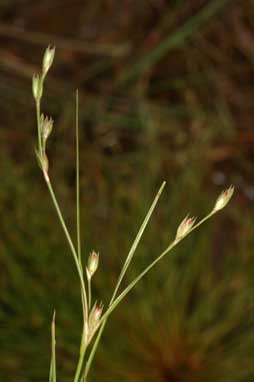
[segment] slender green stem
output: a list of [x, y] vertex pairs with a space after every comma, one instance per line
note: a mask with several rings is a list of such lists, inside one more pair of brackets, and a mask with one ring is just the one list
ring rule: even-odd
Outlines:
[[79, 159], [79, 109], [79, 99], [78, 90], [76, 90], [76, 142], [76, 214], [77, 234], [77, 251], [81, 269], [82, 269], [81, 249], [81, 245], [80, 224], [80, 180]]
[[[77, 167], [76, 184], [76, 198], [77, 206], [76, 210], [77, 228], [77, 253], [75, 248], [66, 225], [59, 206], [51, 183], [47, 172], [43, 171], [45, 180], [52, 200], [58, 216], [71, 250], [78, 274], [80, 280], [81, 288], [81, 296], [83, 311], [83, 328], [80, 349], [80, 353], [77, 368], [75, 375], [75, 382], [78, 382], [78, 380], [82, 367], [86, 349], [85, 342], [88, 318], [88, 307], [86, 289], [84, 281], [82, 265], [81, 254], [80, 226], [80, 204], [79, 181], [79, 146], [78, 123], [78, 91], [76, 97], [76, 163]], [[43, 150], [41, 133], [40, 130], [40, 100], [36, 100], [36, 105], [37, 128], [38, 132], [38, 142], [39, 152], [41, 156]], [[40, 80], [42, 81], [41, 86], [43, 86], [44, 77]]]
[[91, 304], [91, 278], [88, 278], [88, 306], [90, 312]]
[[78, 382], [85, 354], [86, 348], [85, 344], [86, 330], [87, 332], [86, 324], [88, 321], [88, 311], [87, 298], [83, 275], [82, 269], [81, 269], [78, 257], [67, 228], [60, 209], [58, 203], [56, 199], [55, 194], [50, 181], [49, 178], [46, 181], [52, 200], [56, 210], [63, 229], [71, 250], [75, 263], [78, 273], [80, 279], [82, 295], [82, 300], [84, 301], [85, 311], [85, 318], [83, 326], [83, 330], [82, 335], [80, 352], [77, 369], [76, 370], [74, 381]]
[[[70, 236], [69, 232], [67, 228], [59, 206], [52, 186], [48, 175], [45, 171], [44, 173], [44, 177], [51, 197], [64, 232], [70, 247], [75, 263], [78, 273], [80, 280], [82, 291], [82, 295], [84, 299], [85, 309], [86, 315], [86, 319], [88, 318], [87, 299], [85, 286], [84, 282], [83, 273], [79, 263], [78, 256]], [[40, 100], [37, 100], [36, 103], [37, 130], [38, 130], [38, 143], [40, 155], [42, 152], [42, 140], [40, 130]], [[41, 86], [43, 86], [43, 80], [45, 79], [41, 79], [42, 83]]]
[[100, 341], [101, 337], [107, 321], [107, 317], [105, 317], [105, 318], [101, 325], [98, 333], [96, 337], [88, 358], [87, 361], [84, 373], [84, 379], [86, 382], [86, 379], [90, 370], [94, 357]]
[[[87, 350], [86, 346], [81, 346], [80, 356], [78, 361], [77, 368], [75, 373], [74, 382], [78, 382], [79, 380], [79, 379], [81, 372], [83, 364], [84, 356], [85, 358], [86, 348]], [[85, 341], [82, 334], [83, 344]], [[84, 331], [83, 332], [84, 334]]]
[[51, 358], [50, 369], [49, 382], [56, 382], [56, 364], [55, 347], [55, 342], [56, 344], [55, 335], [55, 313], [54, 311], [51, 327]]
[[[132, 259], [145, 229], [154, 210], [156, 206], [166, 184], [165, 180], [161, 186], [153, 201], [151, 206], [141, 226], [133, 243], [127, 256], [121, 271], [115, 288], [111, 299], [109, 304], [109, 308], [113, 303], [114, 301], [122, 281], [124, 277]], [[85, 371], [85, 379], [87, 376], [89, 371], [96, 351], [101, 337], [106, 324], [106, 318], [100, 327], [99, 331], [97, 335], [94, 343], [88, 358]]]
[[141, 272], [139, 276], [134, 279], [122, 293], [118, 296], [114, 302], [105, 313], [102, 318], [102, 321], [106, 319], [113, 311], [116, 307], [122, 300], [133, 288], [145, 275], [147, 273], [169, 252], [179, 243], [177, 242], [172, 242], [166, 249], [142, 272]]
[[180, 239], [178, 240], [174, 240], [156, 259], [127, 286], [121, 294], [117, 297], [113, 303], [104, 314], [101, 319], [101, 321], [104, 321], [113, 311], [116, 307], [123, 299], [134, 287], [157, 263], [177, 245], [187, 236], [194, 230], [196, 229], [213, 215], [214, 215], [215, 211], [212, 211], [205, 217], [199, 222], [190, 229], [187, 234]]
[[40, 155], [42, 155], [42, 140], [40, 128], [40, 100], [36, 100], [36, 114], [37, 126], [38, 142], [38, 146]]
[[187, 236], [194, 230], [196, 229], [213, 215], [214, 215], [216, 211], [212, 211], [205, 217], [190, 229], [188, 233], [179, 240], [177, 242], [176, 240], [169, 245], [152, 263], [132, 281], [126, 289], [110, 304], [108, 310], [104, 314], [101, 319], [102, 323], [100, 329], [96, 338], [94, 344], [87, 361], [85, 372], [85, 379], [89, 372], [91, 365], [93, 359], [101, 337], [104, 328], [108, 317], [122, 300], [149, 271], [166, 255], [181, 241]]
[[166, 184], [165, 180], [161, 186], [153, 201], [153, 202], [144, 220], [129, 252], [126, 259], [121, 271], [115, 288], [111, 299], [111, 304], [114, 300], [116, 296], [122, 281], [124, 277], [132, 259], [145, 229], [152, 214], [156, 206], [161, 195]]
[[[80, 267], [83, 273], [82, 261], [81, 248], [81, 244], [80, 223], [80, 170], [79, 161], [80, 163], [79, 152], [79, 101], [78, 90], [76, 90], [76, 121], [75, 126], [76, 134], [76, 219], [77, 241], [77, 250]], [[83, 313], [83, 317], [85, 323], [85, 302], [83, 297], [82, 290], [81, 289], [81, 294]]]
[[61, 224], [72, 253], [73, 257], [79, 277], [82, 289], [82, 292], [84, 300], [85, 305], [86, 319], [88, 318], [88, 312], [87, 301], [86, 290], [84, 282], [83, 274], [81, 269], [76, 251], [67, 228], [55, 195], [54, 191], [49, 178], [46, 179], [46, 183], [50, 194], [55, 208]]
[[[80, 164], [79, 147], [79, 99], [78, 88], [76, 91], [76, 124], [75, 122], [76, 130], [76, 189], [76, 216], [77, 238], [77, 244], [78, 260], [83, 274], [82, 258], [81, 251], [81, 245], [80, 222], [80, 169], [79, 162]], [[86, 349], [85, 341], [86, 333], [86, 324], [90, 307], [90, 287], [88, 283], [88, 303], [84, 298], [81, 287], [81, 296], [83, 312], [83, 327], [81, 339], [80, 350], [79, 357], [74, 379], [75, 382], [78, 382], [79, 378], [82, 368], [84, 360]]]
[[[83, 328], [80, 349], [80, 353], [77, 368], [75, 375], [75, 382], [78, 382], [82, 367], [86, 350], [86, 341], [88, 326], [88, 307], [86, 290], [83, 272], [81, 254], [80, 225], [80, 197], [79, 164], [79, 141], [78, 118], [78, 90], [76, 93], [76, 171], [77, 169], [76, 178], [76, 205], [77, 245], [77, 251], [76, 251], [59, 206], [49, 177], [47, 167], [43, 166], [42, 167], [43, 174], [52, 200], [62, 227], [71, 250], [71, 251], [76, 267], [80, 281], [81, 287], [81, 295], [83, 311]], [[38, 138], [38, 144], [39, 158], [42, 158], [42, 155], [45, 154], [45, 145], [43, 144], [41, 132], [41, 125], [40, 104], [46, 72], [43, 72], [40, 78], [40, 95], [36, 100], [36, 114]], [[55, 327], [54, 318], [53, 316], [52, 331], [52, 355], [50, 371], [50, 382], [56, 382], [55, 365], [55, 353], [53, 353], [55, 341], [53, 341], [55, 334]]]

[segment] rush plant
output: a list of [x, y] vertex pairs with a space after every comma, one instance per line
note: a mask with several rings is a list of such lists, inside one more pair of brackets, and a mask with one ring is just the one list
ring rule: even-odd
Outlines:
[[[32, 84], [33, 96], [35, 100], [38, 142], [37, 141], [36, 155], [47, 187], [72, 255], [76, 268], [80, 283], [81, 300], [83, 319], [83, 326], [81, 336], [80, 350], [73, 382], [88, 382], [89, 372], [104, 329], [107, 321], [112, 312], [116, 309], [118, 305], [125, 297], [148, 272], [183, 240], [188, 235], [216, 213], [226, 206], [233, 194], [234, 188], [231, 186], [220, 194], [212, 209], [205, 217], [198, 221], [193, 217], [186, 216], [176, 230], [176, 234], [174, 239], [126, 288], [121, 291], [120, 288], [125, 275], [136, 251], [138, 245], [165, 186], [166, 182], [163, 182], [150, 207], [128, 253], [124, 262], [111, 297], [109, 303], [104, 307], [103, 302], [99, 302], [93, 301], [92, 286], [92, 281], [99, 264], [99, 254], [94, 251], [84, 261], [81, 244], [80, 203], [79, 170], [79, 140], [78, 117], [78, 90], [76, 94], [76, 238], [75, 243], [69, 232], [55, 193], [50, 176], [49, 168], [50, 168], [46, 150], [47, 146], [47, 142], [53, 128], [53, 119], [41, 113], [41, 100], [43, 95], [44, 83], [48, 72], [53, 62], [55, 53], [55, 49], [49, 46], [46, 50], [43, 59], [41, 73], [33, 76]], [[55, 321], [55, 311], [52, 318], [51, 336], [51, 358], [49, 378], [49, 382], [56, 382]]]

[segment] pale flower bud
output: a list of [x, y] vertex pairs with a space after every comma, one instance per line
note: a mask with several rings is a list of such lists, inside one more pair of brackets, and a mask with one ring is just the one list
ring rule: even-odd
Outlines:
[[99, 253], [96, 253], [94, 250], [89, 256], [88, 260], [88, 264], [86, 270], [87, 268], [87, 276], [90, 280], [96, 271], [98, 267], [99, 261]]
[[99, 328], [101, 321], [100, 321], [103, 309], [103, 307], [102, 303], [99, 305], [96, 304], [98, 303], [95, 303], [90, 313], [88, 323], [88, 343], [90, 342], [98, 328]]
[[214, 212], [218, 211], [224, 208], [227, 204], [231, 198], [234, 192], [234, 187], [231, 185], [229, 188], [222, 192], [218, 198], [217, 199], [215, 205], [213, 209]]
[[187, 215], [183, 221], [182, 221], [177, 230], [176, 235], [175, 241], [177, 241], [181, 239], [188, 234], [191, 229], [193, 226], [196, 220], [196, 218], [195, 217], [191, 217], [191, 218]]
[[32, 89], [34, 98], [36, 101], [40, 99], [42, 96], [42, 89], [41, 80], [39, 75], [33, 75], [32, 80]]
[[55, 53], [55, 48], [51, 48], [49, 45], [44, 54], [43, 60], [42, 67], [43, 76], [45, 76], [50, 68], [53, 62]]
[[103, 308], [101, 304], [100, 306], [96, 306], [95, 310], [94, 311], [94, 320], [97, 322], [100, 320]]
[[41, 115], [40, 123], [40, 127], [42, 139], [44, 147], [45, 149], [46, 142], [52, 130], [53, 126], [53, 120], [52, 118], [44, 117], [44, 114]]
[[41, 153], [35, 149], [36, 155], [38, 162], [38, 163], [44, 174], [44, 175], [48, 173], [49, 164], [48, 163], [48, 159], [46, 153], [44, 151]]

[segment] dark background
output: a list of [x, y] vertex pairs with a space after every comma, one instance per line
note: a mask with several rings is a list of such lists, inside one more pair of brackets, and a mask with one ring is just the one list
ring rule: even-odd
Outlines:
[[53, 309], [57, 310], [57, 361], [58, 381], [71, 381], [78, 353], [81, 324], [81, 312], [78, 281], [70, 254], [35, 159], [36, 130], [34, 104], [31, 92], [31, 77], [39, 71], [43, 54], [47, 45], [56, 46], [55, 60], [46, 81], [43, 100], [43, 111], [54, 117], [55, 125], [48, 147], [51, 177], [70, 230], [75, 236], [75, 90], [79, 87], [80, 113], [82, 246], [84, 262], [92, 248], [100, 252], [100, 266], [94, 279], [94, 297], [105, 302], [109, 300], [120, 268], [153, 197], [163, 180], [167, 180], [167, 186], [137, 252], [125, 282], [130, 281], [170, 243], [180, 222], [188, 213], [202, 217], [211, 209], [219, 193], [231, 184], [235, 184], [235, 195], [227, 207], [183, 242], [131, 293], [108, 323], [93, 369], [91, 381], [172, 382], [254, 382], [253, 284], [254, 162], [253, 102], [254, 54], [254, 9], [252, 0], [121, 0], [50, 0], [0, 0], [0, 210], [0, 379], [11, 382], [48, 381], [50, 353], [50, 325]]

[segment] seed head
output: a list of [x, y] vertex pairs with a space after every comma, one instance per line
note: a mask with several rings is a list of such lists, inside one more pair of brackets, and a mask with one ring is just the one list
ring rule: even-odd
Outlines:
[[93, 336], [99, 327], [101, 323], [100, 319], [102, 314], [103, 308], [103, 306], [101, 302], [100, 305], [97, 305], [97, 303], [95, 303], [90, 313], [88, 323], [88, 343], [90, 342], [93, 337]]
[[35, 148], [35, 151], [39, 166], [42, 170], [44, 174], [44, 175], [48, 174], [48, 167], [49, 169], [48, 159], [46, 154], [45, 151], [42, 151], [41, 153], [37, 150]]
[[228, 189], [224, 190], [217, 199], [213, 209], [214, 212], [216, 212], [224, 208], [227, 204], [231, 198], [234, 192], [234, 187], [231, 185]]
[[94, 320], [98, 322], [101, 316], [103, 308], [101, 304], [100, 306], [96, 306], [94, 313]]
[[32, 80], [32, 89], [34, 98], [37, 102], [42, 96], [43, 90], [40, 77], [39, 75], [33, 75]]
[[103, 308], [103, 306], [101, 302], [100, 305], [97, 305], [97, 303], [95, 303], [90, 313], [89, 318], [89, 328], [91, 328], [98, 323], [101, 317], [102, 312]]
[[49, 119], [46, 115], [46, 118], [43, 113], [41, 116], [40, 123], [40, 128], [42, 139], [43, 145], [45, 149], [46, 143], [46, 142], [52, 130], [53, 126], [53, 119], [50, 117]]
[[42, 72], [44, 77], [45, 77], [53, 62], [55, 53], [55, 48], [51, 48], [49, 45], [44, 54], [42, 66]]
[[196, 218], [194, 217], [190, 217], [187, 215], [183, 221], [182, 221], [177, 230], [176, 235], [175, 241], [178, 241], [188, 234], [189, 232], [193, 226], [196, 220]]
[[94, 250], [89, 256], [88, 260], [88, 264], [86, 270], [87, 268], [87, 276], [90, 280], [96, 271], [98, 267], [99, 261], [99, 253], [96, 253]]

